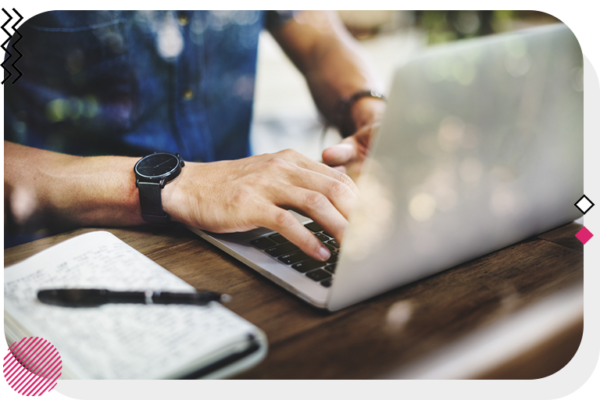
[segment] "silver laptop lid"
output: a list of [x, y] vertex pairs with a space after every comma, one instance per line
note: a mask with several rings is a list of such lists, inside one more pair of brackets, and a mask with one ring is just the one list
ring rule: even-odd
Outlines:
[[582, 54], [576, 38], [566, 26], [561, 24], [456, 43], [427, 51], [399, 69], [396, 75], [382, 127], [358, 185], [361, 191], [360, 205], [352, 217], [350, 227], [345, 236], [340, 261], [330, 294], [328, 309], [336, 310], [399, 286], [459, 264], [578, 218], [580, 214], [573, 205], [583, 192], [583, 85]]

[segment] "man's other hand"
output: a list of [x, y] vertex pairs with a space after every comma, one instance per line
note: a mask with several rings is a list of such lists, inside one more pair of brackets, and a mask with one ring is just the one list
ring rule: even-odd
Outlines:
[[378, 122], [363, 127], [353, 135], [343, 140], [339, 143], [324, 150], [322, 154], [323, 162], [328, 165], [339, 171], [348, 174], [354, 181], [359, 176], [363, 163], [367, 155], [369, 147], [375, 133], [379, 126]]
[[352, 179], [356, 180], [361, 171], [362, 165], [367, 155], [369, 147], [373, 143], [374, 137], [380, 125], [380, 121], [385, 110], [385, 102], [379, 99], [369, 98], [364, 98], [359, 100], [353, 105], [350, 116], [357, 128], [356, 132], [343, 140], [338, 144], [325, 149], [322, 154], [323, 162], [339, 171], [347, 173]]

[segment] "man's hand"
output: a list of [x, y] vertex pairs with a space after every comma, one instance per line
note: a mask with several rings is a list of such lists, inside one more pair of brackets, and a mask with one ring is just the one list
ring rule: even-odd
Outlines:
[[322, 154], [323, 162], [328, 165], [341, 172], [348, 174], [354, 181], [360, 173], [362, 166], [367, 154], [373, 136], [379, 125], [377, 122], [362, 128], [353, 135], [343, 140], [338, 144], [332, 146], [324, 150]]
[[165, 211], [176, 221], [198, 228], [218, 233], [237, 232], [263, 227], [277, 231], [313, 258], [324, 261], [331, 255], [320, 241], [291, 214], [285, 209], [292, 209], [310, 217], [330, 233], [341, 243], [348, 219], [357, 197], [357, 188], [348, 176], [325, 165], [311, 160], [292, 150], [285, 150], [278, 153], [256, 156], [234, 161], [226, 161], [210, 163], [187, 163], [180, 176], [168, 184], [163, 190], [163, 203]]
[[348, 117], [352, 119], [357, 129], [355, 133], [343, 140], [338, 144], [325, 149], [322, 154], [323, 162], [328, 165], [340, 171], [348, 174], [352, 179], [356, 180], [361, 171], [362, 165], [367, 155], [369, 147], [372, 142], [378, 128], [385, 109], [385, 103], [383, 100], [371, 98], [362, 98], [354, 104]]

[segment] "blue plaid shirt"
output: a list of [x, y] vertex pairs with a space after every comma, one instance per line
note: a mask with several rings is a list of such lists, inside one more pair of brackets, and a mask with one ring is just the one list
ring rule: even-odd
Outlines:
[[191, 12], [121, 11], [59, 11], [40, 14], [23, 23], [19, 29], [24, 38], [16, 45], [23, 55], [17, 66], [24, 75], [13, 85], [10, 78], [5, 84], [5, 139], [25, 145], [78, 155], [118, 155], [141, 156], [157, 151], [179, 152], [185, 160], [208, 162], [218, 160], [242, 158], [250, 154], [249, 134], [256, 68], [258, 37], [262, 28], [277, 29], [293, 16], [292, 12], [256, 11], [195, 11]]

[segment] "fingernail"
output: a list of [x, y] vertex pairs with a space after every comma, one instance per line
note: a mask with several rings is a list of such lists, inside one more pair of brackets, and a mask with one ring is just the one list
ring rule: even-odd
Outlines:
[[326, 261], [331, 255], [328, 249], [323, 246], [321, 246], [321, 247], [319, 250], [319, 256], [321, 257], [322, 261]]

